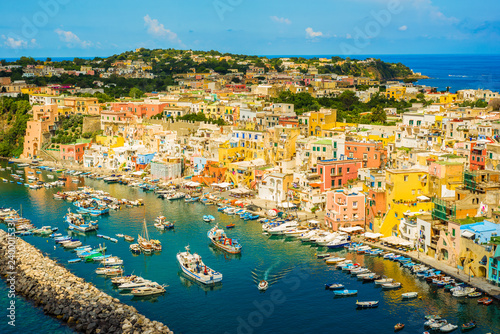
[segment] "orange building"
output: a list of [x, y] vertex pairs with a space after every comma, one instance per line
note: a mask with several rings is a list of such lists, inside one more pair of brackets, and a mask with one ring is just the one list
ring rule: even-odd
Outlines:
[[33, 119], [28, 121], [24, 141], [24, 146], [22, 156], [24, 158], [35, 158], [43, 144], [50, 138], [50, 131], [55, 129], [55, 124], [58, 120], [58, 106], [54, 104], [52, 105], [33, 106], [32, 110], [33, 114]]

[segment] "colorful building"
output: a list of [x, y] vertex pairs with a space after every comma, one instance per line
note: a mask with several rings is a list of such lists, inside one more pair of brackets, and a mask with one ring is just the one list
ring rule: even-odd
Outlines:
[[360, 192], [352, 192], [344, 189], [342, 190], [329, 191], [326, 195], [326, 205], [325, 224], [330, 230], [337, 231], [341, 227], [351, 227], [358, 226], [365, 228], [366, 223], [365, 216], [365, 195]]

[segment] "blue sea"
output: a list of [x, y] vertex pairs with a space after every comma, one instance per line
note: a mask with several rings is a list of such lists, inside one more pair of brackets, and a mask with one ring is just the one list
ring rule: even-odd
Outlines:
[[[352, 56], [356, 59], [377, 58], [387, 62], [404, 64], [413, 70], [431, 78], [417, 82], [420, 84], [435, 87], [440, 91], [445, 90], [449, 87], [449, 90], [453, 92], [463, 89], [489, 89], [495, 91], [500, 91], [500, 55], [445, 55], [440, 54], [436, 55], [374, 55]], [[332, 55], [272, 55], [267, 57], [273, 58], [280, 57], [302, 57], [306, 58], [321, 57], [332, 57]], [[73, 57], [53, 57], [53, 61], [73, 60]], [[6, 61], [14, 61], [18, 58], [7, 58]], [[93, 59], [93, 57], [80, 57], [86, 59]], [[43, 60], [47, 58], [43, 57], [34, 59]]]
[[[395, 323], [402, 322], [407, 326], [400, 333], [423, 333], [424, 315], [438, 313], [452, 323], [460, 325], [473, 319], [479, 324], [473, 333], [500, 333], [500, 309], [498, 303], [487, 307], [478, 304], [475, 299], [458, 300], [442, 290], [435, 288], [420, 280], [394, 262], [376, 257], [359, 255], [340, 250], [336, 254], [367, 266], [373, 271], [393, 278], [402, 284], [403, 288], [395, 291], [383, 291], [372, 283], [365, 284], [316, 258], [315, 254], [326, 251], [296, 240], [263, 235], [260, 224], [255, 221], [247, 221], [220, 213], [214, 206], [205, 206], [199, 203], [188, 204], [181, 200], [172, 202], [159, 199], [152, 193], [118, 184], [106, 184], [100, 181], [81, 178], [79, 184], [73, 184], [69, 178], [63, 191], [86, 185], [106, 191], [116, 198], [144, 199], [146, 207], [124, 208], [99, 218], [99, 233], [110, 236], [120, 233], [136, 236], [142, 231], [143, 219], [147, 221], [150, 236], [162, 242], [163, 252], [151, 256], [133, 255], [129, 250], [129, 244], [122, 239], [117, 243], [107, 242], [108, 253], [124, 259], [125, 274], [136, 274], [169, 286], [164, 295], [152, 298], [138, 298], [122, 293], [112, 286], [110, 280], [95, 274], [96, 264], [84, 263], [67, 264], [68, 260], [75, 258], [75, 253], [55, 246], [50, 238], [28, 236], [24, 238], [77, 275], [91, 282], [103, 291], [136, 308], [148, 318], [166, 323], [175, 333], [197, 334], [214, 333], [248, 334], [257, 333], [335, 333], [363, 334], [393, 333]], [[39, 227], [47, 225], [57, 226], [62, 234], [68, 233], [63, 218], [68, 209], [76, 210], [71, 203], [54, 200], [52, 194], [62, 189], [48, 189], [32, 190], [14, 183], [0, 183], [0, 206], [22, 209], [22, 214]], [[17, 297], [17, 328], [10, 327], [4, 314], [8, 301], [6, 283], [0, 279], [0, 307], [4, 310], [0, 322], [0, 333], [27, 333], [48, 334], [69, 332], [68, 328], [55, 319], [44, 315], [42, 311], [21, 297]], [[212, 287], [202, 286], [184, 277], [180, 271], [175, 256], [187, 246], [202, 256], [204, 263], [224, 274], [222, 284]], [[206, 233], [214, 225], [203, 222], [201, 218], [207, 214], [213, 214], [221, 227], [233, 222], [237, 226], [228, 232], [229, 237], [237, 238], [243, 246], [242, 255], [230, 255], [211, 246]], [[334, 298], [333, 293], [324, 289], [324, 283], [342, 282], [348, 289], [359, 290], [357, 297]], [[175, 223], [175, 230], [160, 232], [153, 227], [153, 219], [162, 214]], [[356, 310], [355, 301], [379, 300], [381, 305], [377, 309]], [[83, 244], [95, 246], [105, 241], [92, 234], [78, 236]], [[417, 291], [422, 298], [405, 301], [401, 300], [401, 292]], [[258, 292], [257, 285], [262, 278], [270, 282], [270, 288], [264, 293]], [[11, 179], [8, 172], [0, 172], [0, 177]], [[40, 179], [49, 180], [44, 171]], [[5, 167], [5, 162], [0, 162], [0, 166]]]

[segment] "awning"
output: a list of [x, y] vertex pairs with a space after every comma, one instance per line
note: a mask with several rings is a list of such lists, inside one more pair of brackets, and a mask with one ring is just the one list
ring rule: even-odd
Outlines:
[[359, 226], [356, 226], [352, 227], [340, 227], [339, 230], [343, 232], [350, 233], [358, 231], [360, 231], [365, 230], [361, 227]]
[[410, 246], [412, 245], [412, 243], [406, 240], [396, 236], [389, 236], [391, 237], [386, 237], [379, 240], [381, 240], [385, 242], [393, 245]]
[[465, 231], [461, 232], [461, 236], [468, 238], [471, 238], [475, 236], [475, 233], [469, 230], [463, 230]]
[[192, 181], [185, 183], [185, 186], [190, 187], [197, 187], [201, 185], [201, 183]]
[[377, 233], [367, 232], [362, 235], [366, 238], [372, 239], [376, 239], [379, 238], [383, 236], [383, 234], [379, 233]]
[[312, 225], [319, 225], [320, 223], [320, 221], [316, 220], [309, 220], [308, 223]]
[[296, 207], [296, 205], [290, 202], [285, 202], [278, 204], [279, 207], [288, 208], [292, 208]]
[[417, 199], [421, 201], [425, 201], [430, 200], [430, 198], [426, 196], [422, 195], [420, 196], [418, 196]]

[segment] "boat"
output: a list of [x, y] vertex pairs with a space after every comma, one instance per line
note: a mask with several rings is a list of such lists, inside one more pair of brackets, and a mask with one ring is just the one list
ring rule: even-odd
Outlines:
[[258, 285], [259, 292], [260, 291], [264, 291], [268, 289], [269, 285], [267, 281], [265, 280], [261, 280]]
[[179, 200], [185, 197], [185, 194], [181, 192], [176, 192], [178, 193], [175, 193], [171, 195], [166, 198], [167, 199], [170, 201]]
[[131, 244], [129, 247], [129, 248], [132, 252], [138, 254], [136, 253], [141, 253], [141, 246], [140, 248], [139, 244]]
[[115, 236], [121, 238], [125, 236], [122, 234], [116, 234]]
[[146, 296], [160, 294], [165, 292], [166, 291], [164, 287], [164, 286], [157, 284], [151, 284], [140, 288], [134, 289], [131, 292], [132, 295], [137, 296]]
[[83, 232], [88, 232], [95, 231], [98, 229], [98, 225], [97, 221], [94, 221], [86, 222], [81, 214], [76, 214], [71, 212], [71, 209], [68, 209], [68, 213], [65, 216], [65, 220], [68, 224], [69, 229], [73, 230], [77, 230]]
[[350, 243], [350, 237], [345, 235], [340, 235], [342, 236], [338, 236], [333, 240], [326, 244], [326, 248], [327, 247], [331, 249], [342, 248]]
[[68, 260], [68, 263], [76, 263], [81, 261], [81, 259], [79, 258], [74, 259]]
[[228, 238], [224, 230], [218, 228], [218, 223], [214, 227], [207, 232], [207, 236], [211, 241], [213, 245], [229, 253], [236, 254], [241, 252], [242, 247], [239, 243], [238, 240], [234, 239]]
[[401, 323], [399, 323], [394, 326], [394, 330], [397, 331], [402, 330], [405, 326], [405, 324]]
[[284, 233], [287, 229], [298, 226], [298, 223], [295, 221], [289, 221], [277, 226], [272, 227], [266, 231], [271, 235], [280, 235]]
[[475, 290], [475, 288], [468, 287], [462, 288], [464, 287], [458, 287], [458, 289], [453, 288], [453, 289], [449, 291], [452, 291], [452, 296], [455, 297], [459, 298], [461, 297], [465, 297], [474, 292]]
[[123, 283], [118, 286], [118, 289], [123, 290], [130, 290], [146, 286], [147, 285], [153, 283], [152, 281], [144, 279], [145, 278], [139, 277], [134, 277], [136, 278], [127, 281]]
[[334, 291], [335, 296], [343, 297], [344, 296], [352, 296], [357, 295], [358, 291], [359, 290], [349, 290], [345, 289], [345, 290]]
[[226, 225], [226, 228], [231, 229], [229, 228], [234, 228], [236, 225], [233, 223]]
[[406, 292], [408, 293], [403, 293], [402, 296], [403, 299], [410, 299], [418, 297], [418, 292]]
[[463, 331], [467, 331], [472, 329], [476, 327], [476, 322], [474, 321], [470, 321], [470, 322], [462, 324], [461, 326], [461, 330]]
[[162, 216], [160, 216], [155, 219], [155, 221], [154, 226], [158, 229], [163, 230], [170, 229], [174, 228], [174, 223], [172, 223], [166, 220], [166, 217]]
[[132, 242], [136, 239], [133, 237], [128, 235], [124, 235], [124, 239], [129, 242]]
[[486, 297], [482, 298], [481, 297], [478, 301], [478, 303], [480, 303], [484, 305], [489, 305], [494, 301], [490, 298]]
[[383, 287], [381, 288], [387, 290], [392, 289], [397, 289], [401, 287], [401, 283], [397, 282], [392, 282], [394, 283], [388, 283], [380, 285]]
[[142, 252], [147, 253], [151, 253], [155, 250], [153, 248], [153, 244], [149, 239], [149, 237], [147, 229], [146, 221], [144, 218], [143, 229], [143, 235], [145, 236], [138, 235], [138, 244]]
[[337, 290], [344, 289], [344, 285], [339, 283], [335, 283], [331, 284], [325, 284], [325, 289], [328, 290]]
[[326, 264], [336, 264], [345, 260], [345, 258], [339, 257], [330, 257], [325, 259]]
[[70, 249], [76, 248], [82, 245], [81, 241], [77, 241], [72, 241], [64, 243], [61, 245], [65, 248]]
[[211, 221], [208, 215], [204, 215], [203, 217], [203, 221], [207, 222], [207, 223], [211, 222]]
[[118, 275], [123, 274], [124, 271], [122, 267], [120, 266], [114, 266], [112, 267], [103, 267], [97, 268], [95, 272], [99, 275], [114, 276]]
[[111, 257], [105, 258], [100, 262], [104, 265], [110, 266], [115, 265], [121, 265], [123, 264], [123, 260], [118, 257], [114, 256], [109, 256]]
[[433, 330], [438, 330], [442, 327], [448, 324], [448, 321], [444, 319], [439, 319], [441, 320], [436, 320], [429, 325], [428, 327]]
[[470, 293], [468, 295], [469, 298], [476, 298], [481, 297], [482, 293], [477, 291]]
[[379, 303], [379, 301], [366, 301], [362, 302], [356, 301], [356, 304], [357, 308], [374, 308], [378, 307]]
[[453, 331], [459, 327], [450, 323], [447, 324], [439, 328], [439, 331], [444, 333], [448, 333]]
[[223, 275], [206, 266], [202, 261], [201, 256], [196, 253], [192, 254], [191, 255], [189, 246], [185, 247], [186, 252], [179, 252], [176, 257], [183, 272], [185, 274], [189, 277], [203, 284], [214, 284], [222, 281]]

